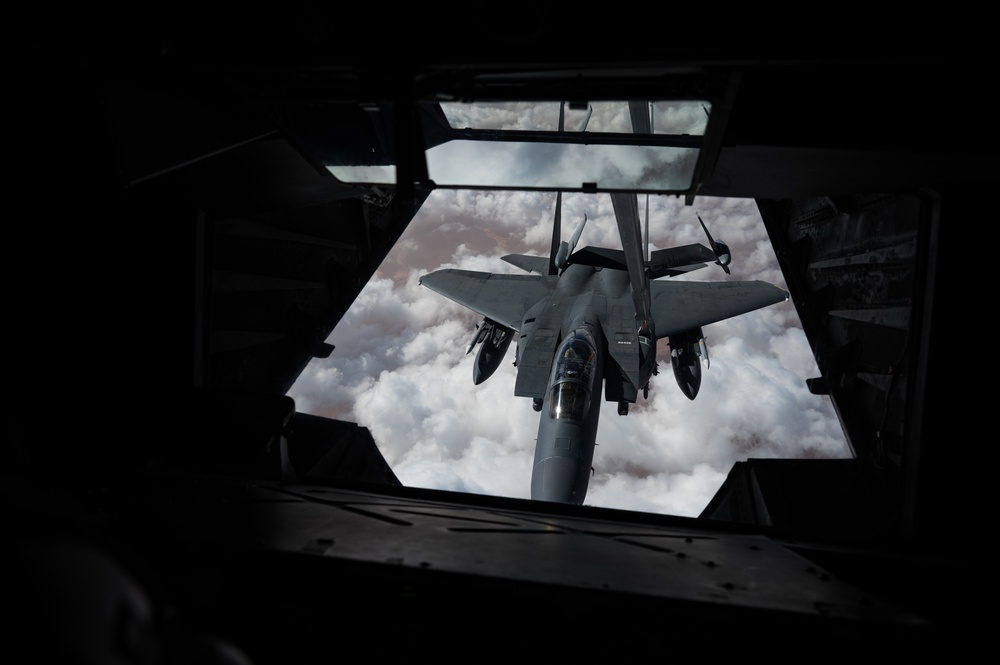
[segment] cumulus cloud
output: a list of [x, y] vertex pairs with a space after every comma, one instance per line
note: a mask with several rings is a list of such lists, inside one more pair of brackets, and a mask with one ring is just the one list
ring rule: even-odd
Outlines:
[[[472, 384], [474, 354], [464, 353], [479, 316], [418, 284], [419, 276], [446, 267], [509, 273], [520, 272], [498, 258], [506, 253], [548, 254], [555, 195], [541, 192], [482, 192], [437, 190], [430, 196], [400, 241], [329, 338], [336, 348], [330, 358], [313, 360], [290, 391], [299, 411], [353, 421], [370, 429], [385, 458], [404, 485], [527, 498], [538, 419], [529, 399], [514, 397], [513, 347], [493, 377], [479, 387]], [[665, 341], [658, 345], [659, 375], [653, 378], [649, 399], [634, 404], [628, 417], [618, 416], [615, 403], [603, 402], [587, 504], [695, 517], [705, 507], [736, 461], [752, 458], [848, 458], [848, 447], [829, 399], [810, 394], [804, 381], [819, 373], [790, 301], [706, 327], [711, 363], [696, 401], [688, 400], [675, 385]], [[713, 265], [686, 278], [702, 280], [761, 279], [785, 287], [755, 205], [752, 200], [698, 199], [697, 209], [717, 239], [726, 239], [733, 251], [732, 277]], [[580, 245], [621, 247], [609, 196], [568, 194], [563, 197], [563, 239], [569, 237], [585, 213], [589, 220]], [[694, 211], [676, 197], [650, 196], [650, 247], [661, 248], [706, 240]], [[640, 196], [640, 216], [646, 207]]]

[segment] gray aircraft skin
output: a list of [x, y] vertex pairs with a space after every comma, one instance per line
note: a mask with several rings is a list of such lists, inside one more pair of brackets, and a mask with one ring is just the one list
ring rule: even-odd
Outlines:
[[467, 352], [482, 342], [474, 369], [474, 383], [485, 381], [498, 366], [511, 339], [517, 334], [515, 396], [531, 397], [540, 417], [531, 483], [531, 499], [582, 505], [591, 477], [603, 386], [606, 401], [618, 402], [618, 413], [625, 416], [640, 392], [647, 395], [649, 378], [656, 373], [656, 341], [673, 336], [671, 359], [675, 377], [683, 393], [693, 400], [700, 388], [701, 364], [708, 361], [702, 326], [787, 300], [787, 292], [763, 281], [698, 282], [657, 279], [682, 274], [716, 263], [724, 267], [729, 261], [728, 246], [709, 237], [713, 249], [697, 244], [655, 251], [644, 261], [635, 194], [612, 194], [624, 249], [587, 248], [573, 252], [585, 224], [579, 226], [570, 243], [558, 242], [561, 195], [557, 195], [552, 256], [506, 255], [502, 260], [535, 274], [517, 275], [445, 269], [422, 276], [420, 283], [485, 317], [472, 336]]

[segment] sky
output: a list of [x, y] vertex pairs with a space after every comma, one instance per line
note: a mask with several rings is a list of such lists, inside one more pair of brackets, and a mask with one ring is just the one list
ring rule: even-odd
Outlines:
[[[289, 392], [299, 412], [350, 421], [368, 428], [399, 481], [408, 486], [523, 498], [529, 498], [534, 445], [539, 419], [528, 398], [514, 397], [513, 343], [496, 373], [480, 386], [472, 384], [474, 353], [464, 353], [480, 316], [418, 284], [420, 276], [445, 267], [516, 274], [521, 271], [499, 259], [510, 252], [548, 256], [556, 194], [542, 191], [435, 190], [327, 341], [336, 347], [329, 358], [312, 360]], [[618, 416], [615, 403], [603, 401], [592, 477], [585, 505], [697, 517], [719, 488], [735, 462], [752, 458], [845, 458], [851, 455], [829, 397], [810, 395], [805, 380], [820, 375], [791, 301], [704, 327], [712, 366], [704, 371], [700, 394], [691, 402], [675, 384], [666, 341], [658, 342], [659, 375], [653, 377], [648, 400], [640, 397], [627, 416]], [[715, 264], [679, 279], [709, 281], [762, 279], [786, 289], [754, 200], [700, 197], [689, 207], [677, 196], [650, 196], [650, 250], [707, 240], [695, 213], [701, 214], [715, 238], [725, 240], [732, 250], [731, 277]], [[579, 246], [621, 247], [609, 195], [564, 194], [562, 237], [567, 240], [586, 213], [588, 221]], [[645, 208], [645, 196], [640, 196], [640, 216]]]

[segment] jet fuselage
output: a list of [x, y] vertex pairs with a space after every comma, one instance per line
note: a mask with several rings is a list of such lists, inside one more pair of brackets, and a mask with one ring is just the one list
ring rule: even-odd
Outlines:
[[532, 499], [580, 504], [584, 501], [592, 470], [592, 464], [602, 398], [601, 391], [603, 383], [603, 358], [600, 328], [584, 322], [572, 330], [559, 346], [550, 376], [549, 387], [543, 399], [535, 451], [531, 485]]
[[[621, 302], [630, 303], [628, 274], [615, 270], [604, 270], [582, 265], [569, 265], [559, 279], [559, 283], [546, 306], [565, 313], [566, 317], [561, 326], [561, 340], [556, 348], [545, 394], [543, 398], [532, 473], [531, 494], [533, 499], [568, 503], [583, 504], [593, 471], [592, 465], [600, 412], [608, 341], [601, 322], [608, 319], [608, 306], [619, 307]], [[616, 335], [616, 343], [631, 345], [630, 352], [639, 354], [640, 374], [648, 378], [655, 360], [655, 336], [640, 340], [637, 325]], [[622, 339], [626, 331], [630, 339]]]

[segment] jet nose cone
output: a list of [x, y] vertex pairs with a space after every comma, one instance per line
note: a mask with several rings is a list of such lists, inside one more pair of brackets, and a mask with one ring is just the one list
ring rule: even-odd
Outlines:
[[533, 469], [531, 487], [531, 499], [536, 500], [575, 504], [579, 505], [583, 503], [586, 493], [590, 469], [580, 469], [582, 463], [577, 460], [563, 457], [552, 457], [537, 463]]

